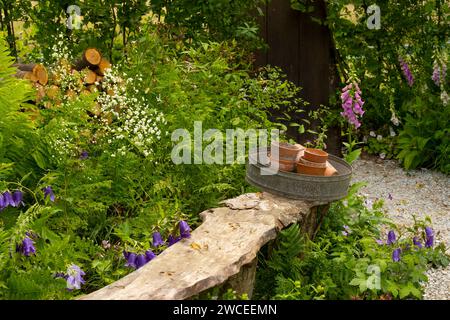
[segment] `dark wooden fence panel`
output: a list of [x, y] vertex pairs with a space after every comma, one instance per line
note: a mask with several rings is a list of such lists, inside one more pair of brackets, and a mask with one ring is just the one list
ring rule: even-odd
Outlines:
[[[329, 28], [314, 21], [310, 17], [314, 17], [324, 20], [326, 16], [326, 6], [324, 1], [314, 1], [315, 8], [313, 13], [303, 13], [291, 8], [289, 0], [272, 0], [263, 10], [264, 16], [260, 18], [261, 34], [270, 48], [256, 53], [256, 66], [262, 66], [268, 64], [280, 67], [287, 75], [289, 80], [303, 88], [302, 98], [310, 103], [309, 110], [317, 109], [321, 104], [328, 105], [330, 95], [334, 90], [334, 63], [332, 43]], [[340, 154], [340, 142], [339, 131], [334, 128], [329, 132], [328, 151], [335, 154]], [[299, 134], [292, 130], [289, 135], [299, 142], [304, 142], [312, 137], [307, 134]]]

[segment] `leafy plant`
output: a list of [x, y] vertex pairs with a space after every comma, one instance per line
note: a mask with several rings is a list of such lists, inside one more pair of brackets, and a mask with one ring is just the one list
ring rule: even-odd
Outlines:
[[[274, 246], [268, 253], [268, 261], [260, 257], [261, 266], [257, 275], [256, 297], [264, 299], [270, 298], [279, 299], [388, 299], [421, 298], [423, 289], [421, 284], [428, 279], [424, 272], [431, 267], [448, 265], [450, 261], [443, 244], [433, 247], [432, 229], [428, 229], [431, 221], [415, 221], [413, 227], [401, 231], [382, 213], [382, 201], [371, 203], [356, 193], [361, 184], [352, 186], [347, 198], [332, 205], [322, 227], [314, 240], [300, 237], [299, 225], [293, 225], [281, 233]], [[386, 238], [382, 230], [391, 230]], [[396, 238], [396, 233], [401, 235]]]

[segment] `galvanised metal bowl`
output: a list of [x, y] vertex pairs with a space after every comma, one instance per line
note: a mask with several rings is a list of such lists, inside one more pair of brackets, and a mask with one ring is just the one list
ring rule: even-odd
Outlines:
[[258, 151], [252, 150], [249, 154], [249, 163], [247, 164], [246, 179], [248, 183], [265, 191], [270, 193], [288, 198], [311, 201], [328, 202], [344, 198], [348, 193], [352, 172], [352, 167], [342, 159], [330, 154], [328, 160], [335, 168], [338, 174], [328, 177], [299, 174], [292, 172], [285, 172], [279, 171], [275, 173], [271, 174], [268, 164], [261, 164], [259, 154], [267, 155], [271, 148], [265, 148]]

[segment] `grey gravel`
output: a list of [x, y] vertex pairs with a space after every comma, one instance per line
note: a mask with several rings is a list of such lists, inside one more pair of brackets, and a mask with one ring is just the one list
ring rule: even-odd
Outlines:
[[[450, 177], [442, 173], [430, 170], [423, 169], [405, 172], [395, 161], [376, 159], [356, 160], [352, 165], [354, 171], [352, 182], [367, 181], [367, 186], [361, 189], [360, 193], [372, 200], [380, 198], [384, 199], [385, 207], [388, 215], [400, 226], [409, 226], [413, 224], [413, 215], [419, 218], [428, 216], [432, 219], [433, 227], [436, 232], [436, 243], [443, 242], [450, 248]], [[432, 269], [426, 272], [429, 280], [425, 285], [424, 299], [431, 300], [450, 300], [450, 266], [444, 269]], [[392, 200], [388, 199], [391, 193]]]

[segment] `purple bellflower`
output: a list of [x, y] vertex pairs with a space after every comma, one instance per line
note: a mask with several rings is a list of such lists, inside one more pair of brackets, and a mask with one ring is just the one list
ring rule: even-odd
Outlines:
[[79, 158], [81, 160], [86, 160], [89, 156], [88, 152], [86, 151], [82, 151]]
[[138, 254], [140, 255], [137, 255], [135, 262], [136, 268], [137, 269], [141, 268], [143, 266], [148, 262], [146, 256], [142, 254]]
[[153, 235], [153, 242], [152, 242], [154, 247], [158, 247], [165, 244], [160, 233], [158, 232], [154, 232]]
[[73, 264], [67, 268], [67, 277], [66, 279], [67, 283], [67, 287], [69, 290], [80, 289], [81, 285], [85, 283], [85, 281], [82, 277], [86, 274], [80, 268], [80, 267], [74, 264]]
[[125, 265], [126, 266], [134, 268], [136, 268], [136, 258], [137, 258], [136, 254], [124, 251], [123, 254], [127, 262]]
[[434, 232], [432, 228], [428, 227], [426, 227], [425, 230], [426, 238], [425, 247], [429, 248], [433, 247], [434, 243]]
[[7, 191], [3, 193], [4, 201], [4, 206], [6, 207], [10, 206], [15, 207], [15, 203], [13, 199], [12, 194], [8, 191]]
[[44, 199], [46, 199], [48, 195], [50, 200], [50, 201], [54, 202], [55, 200], [55, 196], [53, 191], [51, 187], [52, 186], [48, 186], [42, 189], [44, 193]]
[[23, 201], [23, 193], [21, 191], [17, 190], [16, 190], [12, 196], [14, 204], [15, 207], [19, 207], [20, 205], [24, 205]]
[[26, 236], [22, 242], [21, 245], [18, 246], [18, 251], [22, 253], [23, 255], [28, 257], [32, 254], [34, 254], [36, 253], [36, 249], [35, 249], [33, 240], [28, 236]]
[[167, 239], [168, 245], [169, 247], [178, 242], [181, 240], [181, 237], [175, 237], [171, 235], [169, 235], [168, 240]]
[[148, 262], [154, 259], [157, 256], [152, 252], [153, 251], [149, 249], [149, 251], [148, 249], [145, 253], [146, 261]]
[[421, 241], [416, 237], [414, 237], [413, 240], [414, 245], [418, 247], [420, 249], [423, 247]]
[[396, 239], [396, 236], [394, 231], [392, 230], [388, 232], [388, 237], [387, 244], [390, 245], [394, 243], [395, 243]]
[[401, 259], [401, 250], [402, 249], [398, 248], [394, 250], [392, 254], [392, 260], [395, 262], [399, 262]]
[[5, 200], [3, 194], [0, 193], [0, 211], [4, 209], [5, 207]]
[[181, 238], [190, 238], [191, 234], [190, 233], [191, 229], [188, 224], [187, 222], [182, 220], [179, 225], [180, 233]]

